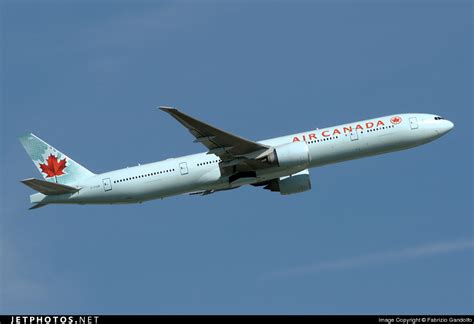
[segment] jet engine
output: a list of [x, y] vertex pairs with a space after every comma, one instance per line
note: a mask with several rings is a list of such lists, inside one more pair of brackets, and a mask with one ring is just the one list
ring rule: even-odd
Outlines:
[[309, 175], [309, 170], [305, 169], [297, 173], [287, 176], [282, 177], [259, 183], [253, 184], [255, 186], [265, 186], [262, 188], [275, 192], [279, 192], [283, 195], [287, 195], [307, 191], [311, 189], [311, 183]]
[[272, 153], [270, 153], [267, 159], [270, 164], [279, 166], [280, 167], [286, 167], [290, 168], [297, 167], [308, 167], [310, 162], [309, 150], [308, 145], [304, 142], [293, 142], [291, 143], [284, 144], [275, 147]]
[[311, 189], [311, 183], [309, 173], [307, 169], [300, 172], [290, 176], [285, 177], [281, 177], [278, 181], [278, 183], [280, 194], [285, 195], [303, 192]]

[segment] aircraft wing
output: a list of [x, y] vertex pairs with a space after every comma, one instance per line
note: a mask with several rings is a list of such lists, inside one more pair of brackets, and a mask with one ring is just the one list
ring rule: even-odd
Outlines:
[[274, 149], [269, 146], [261, 144], [255, 142], [227, 132], [185, 114], [174, 108], [161, 106], [159, 108], [169, 114], [189, 130], [190, 133], [196, 138], [194, 142], [201, 143], [209, 149], [208, 154], [214, 154], [220, 157], [223, 162], [220, 166], [223, 167], [240, 164], [244, 160], [254, 160], [263, 157]]

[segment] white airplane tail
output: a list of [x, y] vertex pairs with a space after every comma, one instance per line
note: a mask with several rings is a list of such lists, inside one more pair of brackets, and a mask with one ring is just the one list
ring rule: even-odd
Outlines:
[[36, 136], [30, 133], [20, 137], [20, 141], [23, 146], [35, 165], [46, 181], [61, 184], [70, 184], [85, 178], [93, 176], [95, 174], [90, 171]]

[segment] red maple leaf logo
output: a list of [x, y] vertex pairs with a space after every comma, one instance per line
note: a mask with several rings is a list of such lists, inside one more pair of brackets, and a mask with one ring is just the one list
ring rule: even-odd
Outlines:
[[65, 174], [63, 171], [66, 167], [66, 158], [60, 160], [55, 156], [51, 154], [50, 154], [46, 162], [47, 163], [40, 163], [39, 165], [43, 173], [45, 173], [47, 178], [53, 177]]
[[392, 117], [391, 120], [392, 124], [399, 124], [401, 121], [402, 120], [401, 117], [395, 116], [396, 117]]

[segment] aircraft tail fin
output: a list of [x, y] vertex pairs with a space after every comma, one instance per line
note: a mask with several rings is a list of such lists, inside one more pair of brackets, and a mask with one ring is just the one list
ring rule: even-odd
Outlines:
[[93, 176], [95, 174], [90, 171], [36, 136], [30, 133], [20, 137], [20, 141], [23, 146], [37, 168], [44, 178], [46, 182], [60, 183], [65, 184], [72, 183], [85, 178]]

